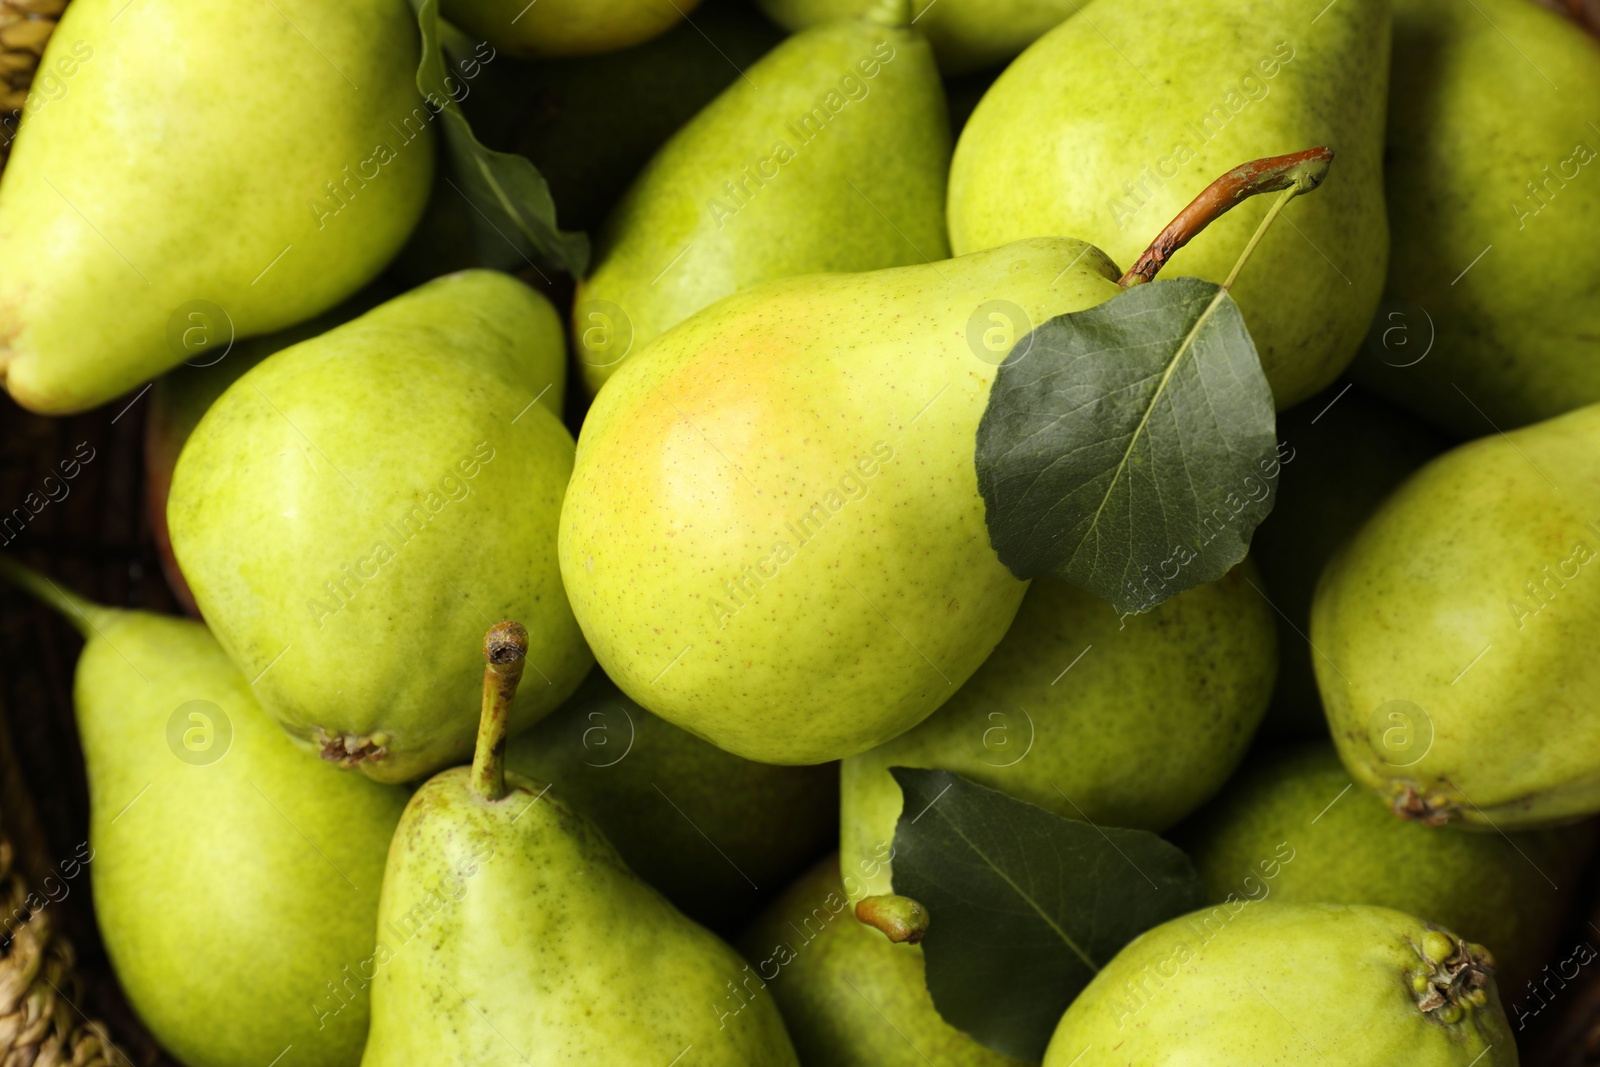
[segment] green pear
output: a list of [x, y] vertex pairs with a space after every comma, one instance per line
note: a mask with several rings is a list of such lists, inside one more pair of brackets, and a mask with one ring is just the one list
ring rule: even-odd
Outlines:
[[1485, 950], [1406, 913], [1370, 906], [1280, 904], [1265, 902], [1218, 907], [1172, 920], [1139, 936], [1102, 969], [1061, 1018], [1045, 1056], [1044, 1067], [1236, 1067], [1241, 1064], [1318, 1064], [1327, 1067], [1364, 1067], [1402, 1063], [1412, 1067], [1516, 1067], [1518, 1060]]
[[[1008, 61], [1042, 35], [1079, 10], [1082, 0], [918, 0], [915, 6], [915, 26], [928, 37], [943, 72], [960, 75]], [[795, 32], [827, 21], [862, 15], [872, 9], [880, 0], [756, 0], [771, 18]]]
[[886, 855], [902, 811], [902, 792], [889, 771], [894, 766], [946, 769], [1074, 820], [1160, 831], [1178, 821], [1219, 790], [1243, 757], [1266, 706], [1276, 667], [1276, 635], [1258, 575], [1248, 561], [1221, 579], [1178, 595], [1146, 614], [1123, 618], [1097, 597], [1051, 577], [1034, 580], [1006, 637], [960, 691], [919, 726], [871, 750], [848, 758], [842, 766], [841, 856], [846, 869], [875, 871], [862, 877], [872, 895], [891, 892], [889, 864], [868, 865]]
[[1600, 621], [1600, 579], [1581, 568], [1598, 559], [1600, 509], [1600, 406], [1590, 406], [1533, 426], [1462, 445], [1431, 462], [1402, 484], [1329, 561], [1315, 593], [1310, 636], [1324, 708], [1342, 759], [1358, 782], [1379, 791], [1404, 817], [1504, 830], [1550, 825], [1600, 811], [1600, 727], [1588, 697], [1600, 683], [1600, 665], [1591, 654], [1591, 636]]
[[569, 702], [507, 744], [506, 766], [525, 777], [549, 783], [599, 827], [631, 868], [688, 916], [715, 930], [738, 930], [762, 901], [762, 894], [789, 882], [838, 839], [838, 766], [784, 767], [752, 762], [725, 752], [641, 708], [597, 670]]
[[1378, 905], [1429, 918], [1492, 950], [1498, 985], [1516, 994], [1545, 961], [1565, 920], [1575, 881], [1595, 840], [1594, 824], [1505, 835], [1439, 831], [1398, 820], [1365, 790], [1355, 789], [1331, 744], [1317, 743], [1257, 756], [1223, 793], [1172, 836], [1189, 853], [1213, 900], [1222, 904], [1229, 896], [1282, 902]]
[[76, 0], [66, 11], [40, 62], [61, 92], [40, 94], [25, 116], [0, 191], [0, 376], [18, 404], [45, 414], [71, 413], [99, 405], [190, 357], [182, 338], [194, 313], [214, 316], [240, 338], [280, 330], [335, 305], [374, 277], [400, 247], [423, 208], [434, 168], [433, 113], [416, 91], [419, 44], [416, 18], [404, 0], [357, 0], [333, 5], [307, 0], [244, 4], [173, 0], [129, 8], [128, 0]]
[[204, 333], [191, 337], [193, 356], [157, 380], [152, 387], [144, 431], [145, 506], [159, 560], [169, 586], [187, 614], [198, 616], [198, 609], [172, 553], [166, 515], [172, 475], [183, 446], [206, 411], [233, 382], [272, 353], [315, 336], [366, 311], [393, 294], [389, 285], [379, 282], [369, 286], [338, 307], [277, 333], [230, 343], [229, 338], [213, 336], [210, 327], [217, 325], [203, 320], [196, 328]]
[[362, 1067], [496, 1067], [507, 1065], [691, 1063], [708, 1067], [792, 1067], [798, 1063], [777, 1010], [769, 999], [732, 1010], [722, 1007], [744, 967], [730, 946], [685, 917], [630, 870], [599, 829], [546, 785], [505, 771], [502, 761], [510, 709], [528, 637], [518, 623], [496, 623], [484, 640], [483, 718], [473, 765], [443, 771], [420, 786], [405, 809], [390, 849], [380, 900], [371, 1028]]
[[[1071, 18], [1038, 40], [999, 77], [965, 126], [952, 161], [948, 205], [951, 245], [958, 255], [1028, 237], [1068, 233], [1092, 242], [1121, 264], [1135, 261], [1150, 230], [1176, 215], [1216, 176], [1241, 161], [1309, 145], [1329, 145], [1338, 157], [1330, 180], [1289, 226], [1274, 227], [1261, 241], [1251, 268], [1234, 290], [1280, 409], [1309, 397], [1334, 380], [1354, 355], [1381, 296], [1388, 245], [1381, 172], [1390, 29], [1389, 0], [1266, 0], [1248, 6], [1222, 0], [1202, 0], [1184, 5], [1180, 30], [1168, 0], [1101, 0], [1088, 18]], [[1270, 207], [1259, 201], [1237, 208], [1172, 257], [1167, 273], [1222, 281]]]
[[656, 154], [613, 211], [597, 244], [595, 264], [574, 299], [573, 331], [586, 383], [596, 392], [628, 356], [671, 327], [726, 295], [771, 280], [824, 271], [862, 271], [943, 259], [948, 255], [943, 204], [951, 138], [941, 84], [928, 44], [917, 32], [885, 16], [832, 23], [797, 34], [769, 53], [684, 127]]
[[1393, 245], [1384, 309], [1377, 326], [1410, 335], [1412, 344], [1363, 352], [1353, 367], [1357, 379], [1463, 437], [1511, 429], [1600, 400], [1600, 181], [1594, 181], [1600, 143], [1590, 102], [1600, 97], [1600, 53], [1592, 36], [1565, 16], [1516, 0], [1395, 0], [1393, 86], [1389, 109], [1386, 180]]
[[371, 954], [387, 845], [406, 801], [405, 792], [337, 771], [300, 751], [261, 710], [240, 673], [202, 625], [193, 621], [103, 607], [82, 600], [2, 556], [0, 573], [61, 611], [87, 639], [76, 669], [74, 700], [91, 806], [87, 857], [99, 930], [122, 990], [152, 1034], [187, 1067], [261, 1067], [293, 1048], [294, 1063], [349, 1067], [359, 1061], [368, 1026], [367, 982], [353, 970]]
[[1020, 1067], [1022, 1062], [988, 1049], [952, 1027], [938, 1014], [925, 983], [922, 953], [916, 945], [891, 943], [878, 931], [855, 921], [851, 905], [867, 892], [852, 876], [841, 879], [838, 857], [828, 857], [801, 878], [765, 911], [740, 940], [740, 947], [754, 967], [741, 992], [758, 997], [769, 995], [779, 1005], [802, 1063], [846, 1067]]
[[1278, 415], [1282, 470], [1274, 510], [1254, 533], [1250, 551], [1267, 582], [1279, 635], [1280, 671], [1261, 733], [1278, 738], [1326, 738], [1327, 722], [1321, 708], [1312, 661], [1315, 654], [1307, 642], [1313, 590], [1327, 560], [1402, 479], [1446, 448], [1449, 442], [1406, 413], [1347, 384], [1335, 387]]
[[556, 524], [572, 460], [572, 440], [557, 416], [564, 376], [564, 344], [558, 316], [548, 302], [508, 275], [471, 270], [435, 280], [323, 335], [276, 353], [242, 376], [212, 405], [185, 445], [174, 473], [167, 514], [175, 555], [208, 623], [280, 726], [327, 757], [383, 781], [408, 781], [467, 756], [475, 729], [475, 709], [462, 697], [476, 671], [468, 639], [494, 614], [519, 613], [536, 626], [530, 661], [538, 681], [524, 690], [513, 727], [521, 730], [565, 700], [593, 664], [562, 591], [555, 553]]
[[524, 58], [540, 58], [589, 55], [619, 50], [650, 40], [675, 25], [697, 6], [697, 0], [473, 0], [441, 0], [441, 12], [445, 18], [512, 55]]
[[[461, 103], [477, 135], [487, 145], [528, 156], [547, 182], [564, 226], [581, 229], [596, 228], [651, 157], [679, 129], [783, 38], [782, 32], [741, 0], [709, 0], [695, 11], [692, 23], [684, 22], [652, 41], [619, 53], [522, 63], [508, 59], [484, 65], [478, 88]], [[445, 186], [443, 191], [460, 203], [460, 196]]]
[[987, 350], [966, 344], [968, 323], [985, 300], [1007, 299], [1035, 323], [1098, 304], [1119, 292], [1119, 272], [1098, 250], [1072, 239], [1040, 239], [937, 264], [778, 281], [733, 295], [665, 335], [602, 389], [584, 423], [561, 521], [560, 558], [565, 587], [586, 637], [609, 677], [648, 710], [730, 752], [763, 762], [805, 764], [843, 758], [904, 733], [954, 694], [1004, 636], [1026, 589], [991, 548], [972, 448], [997, 368]]

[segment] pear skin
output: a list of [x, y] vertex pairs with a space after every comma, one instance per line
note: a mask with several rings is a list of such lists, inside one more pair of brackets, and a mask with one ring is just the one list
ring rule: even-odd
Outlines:
[[[92, 886], [99, 930], [121, 987], [151, 1033], [188, 1067], [261, 1067], [293, 1046], [296, 1062], [323, 1067], [350, 1067], [359, 1061], [369, 1021], [366, 982], [350, 973], [372, 955], [378, 900], [389, 839], [406, 801], [405, 792], [330, 767], [297, 748], [259, 708], [245, 680], [203, 626], [193, 621], [88, 605], [38, 575], [14, 578], [57, 606], [87, 637], [76, 671], [74, 699], [89, 788]], [[238, 980], [247, 960], [249, 979]]]
[[1394, 241], [1380, 329], [1399, 344], [1369, 346], [1352, 365], [1357, 380], [1463, 438], [1512, 429], [1600, 400], [1600, 155], [1591, 102], [1600, 96], [1600, 49], [1592, 35], [1563, 15], [1514, 0], [1395, 0], [1393, 86], [1389, 108], [1386, 185]]
[[925, 983], [922, 953], [916, 945], [891, 943], [877, 930], [855, 920], [852, 906], [867, 891], [854, 878], [841, 879], [838, 857], [829, 857], [799, 879], [751, 926], [739, 945], [762, 982], [760, 996], [770, 996], [781, 1009], [802, 1063], [850, 1067], [1022, 1067], [1022, 1062], [988, 1049], [948, 1024], [937, 1012]]
[[441, 12], [446, 19], [512, 55], [525, 59], [591, 55], [624, 49], [652, 39], [675, 25], [697, 6], [700, 0], [540, 0], [536, 4], [520, 0], [442, 0]]
[[747, 968], [730, 946], [685, 917], [631, 872], [597, 827], [545, 785], [504, 770], [505, 727], [528, 635], [516, 622], [496, 623], [484, 641], [483, 715], [474, 764], [440, 772], [413, 793], [391, 844], [380, 903], [372, 993], [373, 1019], [362, 1067], [503, 1067], [567, 1064], [668, 1064], [689, 1056], [708, 1067], [798, 1067], [777, 1008], [766, 998], [734, 1011], [724, 1005]]
[[729, 754], [644, 710], [597, 670], [565, 705], [507, 743], [507, 768], [552, 786], [597, 825], [631, 868], [690, 918], [716, 931], [738, 931], [773, 889], [786, 884], [838, 840], [838, 766], [788, 767], [757, 763]]
[[[1008, 634], [952, 700], [915, 728], [869, 751], [845, 759], [841, 773], [841, 858], [847, 870], [866, 870], [894, 839], [903, 796], [889, 769], [896, 766], [947, 769], [1068, 818], [1121, 827], [1163, 831], [1215, 794], [1242, 759], [1267, 705], [1277, 665], [1276, 635], [1257, 571], [1247, 562], [1218, 581], [1195, 587], [1145, 614], [1123, 618], [1093, 595], [1050, 577], [1033, 581]], [[863, 879], [871, 895], [892, 892], [887, 861]]]
[[1333, 1067], [1405, 1064], [1409, 1067], [1516, 1067], [1518, 1058], [1485, 952], [1446, 931], [1401, 912], [1370, 906], [1279, 904], [1264, 901], [1233, 909], [1223, 906], [1178, 918], [1148, 931], [1124, 948], [1074, 1001], [1058, 1025], [1044, 1060], [1044, 1067], [1237, 1067], [1241, 1064], [1323, 1064]]
[[1042, 239], [932, 265], [779, 281], [729, 297], [663, 336], [611, 380], [588, 413], [561, 519], [560, 554], [566, 589], [585, 635], [609, 677], [645, 708], [726, 750], [764, 763], [817, 764], [870, 748], [909, 729], [954, 694], [1005, 634], [1025, 590], [991, 548], [973, 460], [974, 440], [997, 370], [987, 349], [966, 339], [975, 314], [987, 300], [1010, 300], [1034, 323], [1100, 303], [1119, 292], [1119, 272], [1099, 251], [1072, 239]]
[[200, 0], [165, 0], [128, 11], [125, 0], [78, 0], [67, 9], [44, 54], [41, 69], [59, 75], [60, 95], [39, 93], [24, 118], [0, 188], [0, 376], [19, 405], [51, 415], [98, 406], [188, 358], [181, 336], [196, 312], [228, 325], [240, 338], [277, 331], [330, 308], [375, 276], [401, 246], [423, 209], [434, 167], [433, 117], [414, 86], [420, 47], [415, 15], [403, 0], [360, 0], [330, 5], [307, 0], [218, 4]]
[[1212, 900], [1267, 899], [1285, 903], [1367, 904], [1391, 908], [1429, 918], [1493, 952], [1497, 985], [1515, 1000], [1546, 959], [1567, 916], [1575, 881], [1594, 843], [1596, 827], [1592, 821], [1570, 827], [1505, 835], [1440, 831], [1396, 819], [1367, 789], [1351, 789], [1351, 779], [1331, 745], [1322, 742], [1254, 756], [1218, 797], [1171, 835], [1194, 861]]
[[1600, 722], [1593, 713], [1593, 694], [1600, 685], [1600, 664], [1588, 651], [1600, 617], [1600, 461], [1600, 406], [1590, 406], [1535, 425], [1462, 445], [1429, 463], [1400, 486], [1328, 563], [1315, 593], [1310, 634], [1316, 673], [1332, 735], [1346, 766], [1358, 782], [1378, 791], [1402, 817], [1505, 831], [1558, 824], [1600, 811]]
[[928, 44], [917, 32], [863, 17], [829, 24], [792, 36], [755, 64], [663, 146], [614, 209], [598, 241], [595, 264], [579, 288], [572, 313], [575, 346], [589, 390], [597, 391], [621, 365], [661, 333], [726, 295], [764, 282], [818, 272], [863, 271], [944, 259], [948, 256], [943, 205], [951, 139], [941, 83]]
[[327, 757], [383, 781], [407, 781], [467, 756], [475, 730], [473, 639], [488, 616], [519, 613], [533, 625], [530, 682], [522, 691], [512, 729], [521, 729], [561, 704], [593, 665], [565, 598], [555, 557], [556, 524], [572, 458], [572, 440], [555, 414], [564, 381], [564, 345], [558, 317], [547, 301], [508, 275], [473, 270], [435, 280], [317, 338], [274, 354], [240, 378], [207, 412], [183, 449], [173, 479], [167, 515], [175, 555], [208, 623], [280, 726]]
[[[1240, 305], [1280, 410], [1312, 395], [1334, 380], [1352, 358], [1379, 302], [1389, 252], [1381, 168], [1390, 40], [1390, 0], [1272, 0], [1246, 5], [1220, 0], [1185, 4], [1180, 29], [1168, 0], [1100, 0], [1089, 18], [1071, 17], [1038, 40], [1000, 75], [964, 128], [952, 162], [948, 208], [952, 249], [958, 255], [1033, 236], [1068, 233], [1095, 243], [1119, 263], [1133, 263], [1153, 226], [1178, 214], [1212, 179], [1240, 162], [1309, 145], [1327, 145], [1336, 153], [1332, 171], [1317, 196], [1301, 201], [1265, 236], [1232, 293]], [[1237, 207], [1173, 256], [1165, 272], [1222, 282], [1271, 206], [1264, 199]]]

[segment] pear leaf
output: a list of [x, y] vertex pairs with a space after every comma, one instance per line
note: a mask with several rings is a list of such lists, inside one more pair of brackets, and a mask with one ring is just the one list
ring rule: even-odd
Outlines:
[[1092, 308], [1051, 319], [1017, 342], [1001, 364], [977, 434], [976, 467], [992, 544], [1003, 562], [1021, 579], [1053, 574], [1101, 597], [1122, 613], [1144, 612], [1186, 589], [1220, 578], [1245, 557], [1253, 530], [1272, 509], [1278, 469], [1273, 398], [1238, 306], [1218, 285], [1193, 277], [1137, 285]]
[[470, 73], [483, 63], [495, 60], [497, 52], [458, 59], [454, 70], [446, 61], [446, 52], [460, 50], [451, 46], [461, 35], [438, 17], [438, 0], [410, 0], [417, 13], [422, 39], [422, 57], [416, 81], [429, 113], [441, 117], [443, 136], [458, 192], [470, 203], [480, 258], [491, 265], [510, 266], [506, 252], [581, 277], [588, 264], [589, 244], [586, 234], [560, 231], [555, 206], [546, 181], [527, 157], [488, 149], [476, 137], [458, 102], [469, 90]]
[[1068, 819], [946, 771], [892, 767], [905, 799], [894, 839], [894, 891], [924, 904], [932, 918], [922, 941], [927, 985], [941, 1017], [990, 1049], [1030, 1062], [1040, 1062], [1058, 1021], [1073, 999], [1121, 948], [1145, 930], [1204, 905], [1205, 889], [1186, 854], [1151, 832], [1105, 827]]

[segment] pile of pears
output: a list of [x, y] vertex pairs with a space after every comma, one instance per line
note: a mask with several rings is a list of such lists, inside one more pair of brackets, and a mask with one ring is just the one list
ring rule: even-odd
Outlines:
[[[1543, 1022], [1600, 823], [1600, 233], [1600, 40], [1532, 0], [461, 0], [71, 0], [47, 46], [0, 184], [0, 378], [15, 405], [39, 416], [134, 415], [142, 424], [150, 543], [182, 615], [95, 604], [57, 577], [46, 540], [8, 528], [0, 578], [53, 608], [83, 639], [73, 694], [88, 786], [94, 915], [116, 977], [144, 1027], [184, 1067], [597, 1064], [849, 1067], [1319, 1064], [1506, 1067]], [[1158, 234], [1237, 168], [1315, 147], [1335, 160], [1314, 197], [1244, 200], [1163, 255], [1163, 275], [1222, 283], [1242, 314], [1278, 419], [1276, 507], [1231, 571], [1132, 615], [1055, 575], [1021, 579], [995, 551], [974, 450], [1003, 362], [972, 344], [974, 318], [1003, 303], [1037, 325], [1110, 305]], [[928, 988], [935, 948], [885, 936], [858, 903], [895, 893], [896, 835], [912, 831], [894, 768], [946, 770], [1067, 820], [1162, 835], [1184, 851], [1211, 904], [1137, 935], [1076, 994], [1030, 1059], [994, 1049], [950, 1022]], [[442, 59], [448, 100], [418, 84]]]

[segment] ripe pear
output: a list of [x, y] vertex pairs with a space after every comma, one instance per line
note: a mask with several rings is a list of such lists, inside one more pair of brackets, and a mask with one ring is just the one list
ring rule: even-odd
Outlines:
[[602, 389], [586, 419], [561, 520], [560, 560], [567, 593], [596, 657], [619, 688], [656, 714], [738, 756], [772, 763], [819, 763], [857, 753], [905, 732], [954, 694], [1004, 636], [1026, 589], [991, 548], [972, 446], [997, 368], [965, 340], [969, 323], [985, 300], [1007, 299], [1034, 323], [1100, 303], [1119, 292], [1119, 271], [1096, 248], [1065, 238], [1033, 240], [938, 264], [778, 281], [733, 295], [664, 336]]
[[188, 1067], [260, 1067], [293, 1048], [294, 1063], [346, 1067], [358, 1063], [369, 1023], [366, 981], [352, 971], [372, 954], [379, 893], [388, 843], [406, 801], [404, 791], [340, 772], [301, 752], [261, 710], [244, 679], [204, 627], [193, 621], [94, 605], [0, 556], [0, 572], [59, 610], [87, 640], [76, 668], [74, 698], [89, 790], [92, 887], [98, 928], [123, 991], [151, 1033]]
[[785, 767], [757, 763], [731, 755], [646, 711], [597, 670], [565, 705], [508, 743], [505, 764], [516, 773], [550, 784], [599, 827], [630, 867], [689, 917], [715, 930], [738, 931], [769, 892], [784, 885], [837, 842], [839, 794], [837, 766]]
[[835, 22], [802, 32], [775, 48], [685, 126], [657, 153], [617, 205], [600, 236], [592, 272], [579, 286], [573, 309], [573, 335], [587, 385], [594, 392], [614, 374], [619, 364], [664, 331], [730, 293], [767, 281], [823, 271], [864, 271], [946, 258], [944, 202], [951, 139], [941, 83], [927, 42], [906, 24], [875, 8], [877, 16]]
[[402, 244], [423, 209], [434, 167], [433, 114], [414, 85], [420, 50], [416, 18], [404, 0], [359, 0], [331, 5], [307, 0], [222, 5], [201, 0], [166, 0], [129, 10], [126, 0], [76, 0], [65, 13], [42, 58], [42, 68], [59, 74], [60, 95], [41, 94], [25, 116], [0, 189], [0, 374], [16, 402], [34, 411], [59, 415], [94, 407], [189, 358], [181, 338], [196, 309], [228, 320], [238, 338], [278, 331], [335, 305], [376, 275]]
[[[1009, 60], [1043, 34], [1079, 10], [1080, 0], [919, 0], [915, 5], [915, 26], [927, 36], [942, 70], [949, 75], [971, 72]], [[864, 14], [882, 0], [757, 0], [761, 8], [777, 22], [795, 32], [827, 21]]]
[[522, 59], [588, 55], [615, 51], [645, 42], [671, 28], [697, 6], [697, 0], [465, 0], [441, 0], [442, 15], [471, 34], [484, 38], [497, 48]]
[[752, 967], [737, 991], [741, 999], [770, 996], [779, 1005], [802, 1063], [844, 1067], [1022, 1067], [1021, 1062], [988, 1049], [948, 1024], [939, 1014], [926, 987], [921, 949], [913, 944], [893, 944], [878, 931], [855, 920], [851, 906], [867, 892], [854, 877], [841, 878], [838, 857], [829, 857], [809, 871], [765, 911], [739, 942]]
[[1405, 350], [1363, 352], [1353, 367], [1357, 379], [1461, 436], [1476, 436], [1545, 419], [1600, 399], [1600, 182], [1594, 181], [1600, 144], [1589, 102], [1600, 96], [1600, 51], [1591, 35], [1569, 18], [1516, 0], [1484, 0], [1464, 5], [1446, 0], [1395, 0], [1393, 87], [1389, 108], [1386, 183], [1394, 243], [1381, 321], [1416, 338]]
[[1429, 463], [1400, 486], [1328, 563], [1314, 597], [1310, 638], [1324, 707], [1342, 758], [1357, 782], [1377, 790], [1404, 817], [1505, 830], [1551, 825], [1600, 811], [1600, 730], [1589, 695], [1600, 685], [1600, 665], [1590, 653], [1591, 636], [1600, 620], [1600, 578], [1583, 569], [1598, 558], [1600, 508], [1600, 406], [1590, 406], [1530, 427], [1464, 444]]
[[[1381, 296], [1388, 246], [1381, 171], [1390, 33], [1389, 0], [1266, 0], [1251, 5], [1205, 0], [1183, 6], [1181, 31], [1173, 31], [1174, 7], [1167, 0], [1101, 0], [1088, 18], [1071, 17], [1030, 46], [995, 82], [964, 128], [952, 162], [948, 208], [952, 249], [959, 255], [1027, 237], [1066, 233], [1093, 242], [1119, 263], [1133, 262], [1153, 226], [1177, 215], [1215, 176], [1237, 163], [1304, 144], [1328, 145], [1339, 157], [1334, 176], [1289, 226], [1273, 227], [1257, 248], [1253, 265], [1234, 290], [1280, 410], [1310, 396], [1334, 380], [1354, 355]], [[1222, 281], [1270, 207], [1259, 202], [1240, 206], [1171, 258], [1169, 273]]]
[[[894, 766], [946, 769], [1069, 818], [1129, 828], [1163, 831], [1215, 794], [1242, 759], [1267, 705], [1278, 657], [1271, 610], [1258, 591], [1262, 581], [1248, 561], [1220, 580], [1183, 592], [1146, 614], [1123, 618], [1093, 595], [1050, 577], [1033, 581], [1010, 630], [985, 663], [951, 700], [913, 730], [845, 761], [842, 768], [841, 857], [850, 871], [884, 855], [902, 811], [902, 792], [889, 771]], [[888, 863], [863, 876], [871, 895], [891, 892]]]
[[1595, 824], [1506, 835], [1439, 831], [1397, 819], [1365, 789], [1355, 789], [1331, 745], [1321, 742], [1257, 756], [1222, 792], [1172, 836], [1191, 857], [1213, 900], [1221, 904], [1228, 896], [1293, 903], [1369, 904], [1422, 915], [1490, 948], [1496, 961], [1497, 984], [1516, 995], [1547, 958], [1568, 912], [1575, 881], [1595, 840]]
[[490, 613], [519, 612], [534, 625], [533, 683], [524, 690], [512, 728], [522, 729], [566, 699], [593, 664], [562, 591], [555, 555], [556, 524], [572, 459], [572, 440], [555, 414], [565, 378], [560, 320], [548, 302], [508, 275], [470, 270], [435, 280], [329, 332], [272, 355], [233, 384], [204, 416], [178, 458], [167, 511], [175, 555], [206, 619], [279, 725], [325, 756], [383, 781], [408, 781], [467, 755], [475, 729], [475, 709], [460, 695], [476, 672], [470, 639]]
[[1066, 1011], [1050, 1042], [1043, 1067], [1236, 1067], [1240, 1064], [1315, 1063], [1335, 1067], [1405, 1064], [1409, 1067], [1514, 1067], [1519, 1060], [1496, 989], [1488, 953], [1445, 930], [1401, 912], [1370, 906], [1276, 904], [1265, 902], [1219, 907], [1175, 919], [1139, 936], [1106, 965]]
[[1255, 531], [1250, 550], [1266, 581], [1279, 634], [1280, 668], [1272, 701], [1262, 726], [1262, 734], [1279, 738], [1326, 738], [1327, 730], [1312, 664], [1315, 653], [1307, 642], [1313, 590], [1327, 560], [1404, 477], [1444, 450], [1449, 442], [1415, 417], [1346, 383], [1335, 387], [1277, 416], [1282, 470], [1273, 512]]
[[372, 1023], [362, 1067], [553, 1065], [558, 1063], [671, 1064], [675, 1059], [709, 1067], [793, 1067], [797, 1062], [776, 1007], [767, 999], [736, 1013], [716, 1013], [744, 966], [730, 946], [686, 918], [630, 870], [599, 829], [548, 785], [505, 771], [502, 762], [507, 722], [528, 635], [517, 623], [498, 623], [484, 640], [483, 720], [473, 765], [443, 771], [419, 787], [407, 806], [391, 845], [380, 903]]

